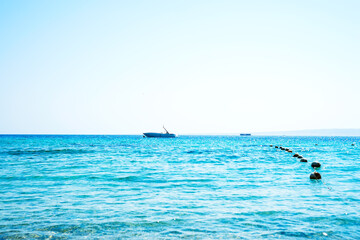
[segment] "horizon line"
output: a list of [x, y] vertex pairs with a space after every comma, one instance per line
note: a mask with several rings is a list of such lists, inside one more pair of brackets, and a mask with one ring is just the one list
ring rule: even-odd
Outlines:
[[[264, 131], [247, 131], [232, 133], [190, 133], [176, 134], [179, 135], [235, 135], [246, 134], [250, 133], [252, 135], [266, 135], [267, 133], [271, 134], [275, 134], [278, 133], [282, 135], [281, 133], [289, 133], [289, 132], [293, 133], [297, 132], [314, 131], [360, 131], [360, 128], [325, 128], [323, 129], [308, 129], [294, 130]], [[1, 133], [0, 131], [0, 135], [141, 135], [144, 133]]]

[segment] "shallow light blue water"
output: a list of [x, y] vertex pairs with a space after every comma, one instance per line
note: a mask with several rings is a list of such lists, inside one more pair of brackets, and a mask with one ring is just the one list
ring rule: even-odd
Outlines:
[[[181, 136], [175, 139], [150, 139], [139, 136], [8, 136], [2, 135], [0, 141], [0, 239], [69, 239], [218, 239], [360, 239], [360, 138], [328, 137], [293, 137]], [[273, 148], [270, 144], [287, 147], [307, 158], [310, 163], [301, 163], [289, 153]], [[309, 180], [309, 176], [312, 171], [311, 161], [319, 161], [323, 166], [318, 170], [322, 175], [322, 181]]]

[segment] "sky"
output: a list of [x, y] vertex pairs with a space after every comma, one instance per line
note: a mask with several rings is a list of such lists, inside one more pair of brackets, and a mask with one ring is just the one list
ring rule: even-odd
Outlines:
[[307, 0], [303, 1], [274, 0], [234, 1], [189, 0], [181, 1], [112, 1], [70, 0], [39, 1], [16, 0], [12, 1], [0, 1], [0, 134], [139, 134], [150, 131], [162, 131], [163, 124], [171, 132], [182, 134], [221, 134], [309, 129], [360, 128], [360, 43], [360, 1]]

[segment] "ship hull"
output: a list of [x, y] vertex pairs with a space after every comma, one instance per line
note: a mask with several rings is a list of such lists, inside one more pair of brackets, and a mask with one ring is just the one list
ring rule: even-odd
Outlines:
[[174, 134], [168, 133], [170, 134], [164, 133], [144, 133], [143, 132], [144, 136], [151, 138], [175, 138], [176, 136], [176, 134]]

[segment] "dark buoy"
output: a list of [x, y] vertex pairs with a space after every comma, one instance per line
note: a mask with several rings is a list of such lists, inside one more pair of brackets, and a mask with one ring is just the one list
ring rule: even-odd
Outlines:
[[273, 145], [270, 145], [270, 147], [273, 147]]
[[311, 165], [312, 168], [320, 168], [321, 166], [322, 165], [318, 162], [313, 162]]
[[296, 153], [292, 156], [294, 157], [298, 157], [300, 155]]
[[315, 144], [315, 146], [318, 146], [318, 144]]
[[278, 148], [278, 146], [275, 146], [275, 148]]
[[300, 155], [299, 154], [298, 158], [301, 159], [304, 157]]
[[320, 173], [319, 173], [315, 171], [316, 172], [311, 173], [310, 175], [310, 179], [315, 179], [316, 180], [321, 179], [321, 177]]
[[292, 150], [288, 150], [287, 152], [292, 153]]
[[299, 160], [301, 161], [299, 162], [308, 162], [307, 159], [303, 158]]
[[284, 148], [282, 147], [279, 148], [282, 150], [284, 150]]

